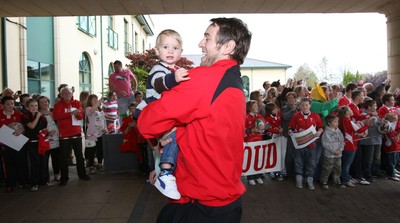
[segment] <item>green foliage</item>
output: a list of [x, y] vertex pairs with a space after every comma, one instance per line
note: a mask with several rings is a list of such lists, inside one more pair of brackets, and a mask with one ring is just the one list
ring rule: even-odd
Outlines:
[[359, 81], [363, 79], [363, 75], [361, 74], [357, 71], [356, 74], [354, 74], [347, 70], [344, 70], [343, 75], [343, 82], [342, 82], [345, 87], [348, 83], [354, 82], [352, 83], [354, 83]]
[[[127, 58], [131, 60], [131, 62], [128, 66], [128, 67], [137, 78], [138, 82], [138, 91], [143, 92], [141, 93], [145, 94], [146, 88], [146, 83], [148, 76], [148, 74], [154, 65], [155, 65], [159, 62], [158, 55], [157, 57], [154, 47], [153, 49], [147, 50], [143, 53], [139, 53], [129, 54], [128, 53]], [[183, 68], [188, 69], [188, 70], [192, 68], [193, 62], [184, 57], [181, 57], [179, 61], [177, 61], [176, 65]]]
[[294, 78], [297, 80], [305, 80], [307, 86], [314, 86], [314, 81], [318, 83], [318, 78], [315, 72], [309, 68], [308, 64], [303, 64], [303, 65], [299, 67], [297, 71], [294, 75]]

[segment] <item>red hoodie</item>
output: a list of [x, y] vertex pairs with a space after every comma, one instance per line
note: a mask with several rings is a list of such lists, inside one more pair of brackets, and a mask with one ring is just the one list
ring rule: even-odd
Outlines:
[[67, 137], [79, 135], [81, 134], [81, 126], [73, 126], [72, 123], [72, 117], [71, 108], [75, 108], [80, 110], [79, 114], [75, 116], [78, 120], [82, 120], [83, 118], [83, 110], [80, 102], [76, 100], [72, 100], [68, 103], [61, 99], [59, 102], [54, 105], [53, 113], [53, 117], [56, 122], [57, 120], [58, 128], [60, 133], [60, 137]]
[[239, 65], [233, 60], [221, 60], [208, 67], [197, 67], [189, 71], [190, 80], [181, 83], [170, 90], [163, 92], [161, 98], [147, 105], [139, 117], [138, 124], [139, 130], [145, 138], [155, 138], [177, 126], [176, 136], [179, 149], [175, 173], [178, 189], [182, 196], [178, 203], [186, 203], [197, 199], [201, 204], [211, 206], [224, 206], [236, 200], [245, 192], [245, 188], [241, 181], [246, 112], [245, 105], [245, 100]]

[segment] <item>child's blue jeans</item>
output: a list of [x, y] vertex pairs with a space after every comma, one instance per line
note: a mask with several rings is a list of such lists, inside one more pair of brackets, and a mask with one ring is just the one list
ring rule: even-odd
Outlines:
[[174, 170], [176, 165], [176, 161], [179, 148], [176, 141], [176, 130], [169, 135], [165, 138], [171, 138], [172, 140], [171, 142], [165, 145], [162, 151], [160, 159], [160, 168], [162, 163], [168, 163], [172, 164], [172, 166], [171, 170]]

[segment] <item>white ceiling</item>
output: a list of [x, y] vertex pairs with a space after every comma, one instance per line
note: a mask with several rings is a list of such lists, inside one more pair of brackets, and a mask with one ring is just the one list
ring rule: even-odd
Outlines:
[[392, 2], [399, 3], [400, 0], [0, 0], [0, 17], [39, 16], [64, 16], [87, 15], [128, 15], [151, 14], [182, 14], [205, 13], [341, 13], [364, 12], [378, 12], [380, 7], [384, 4]]

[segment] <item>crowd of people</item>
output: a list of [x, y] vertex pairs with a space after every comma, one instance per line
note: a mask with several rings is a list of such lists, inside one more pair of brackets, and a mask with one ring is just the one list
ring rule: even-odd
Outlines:
[[[338, 188], [353, 187], [357, 184], [368, 185], [378, 178], [385, 178], [395, 181], [400, 181], [400, 173], [396, 168], [399, 162], [400, 142], [400, 124], [398, 117], [400, 110], [400, 98], [399, 89], [394, 90], [393, 94], [387, 92], [391, 83], [389, 78], [377, 87], [370, 83], [349, 83], [345, 86], [337, 85], [331, 85], [323, 82], [307, 88], [302, 80], [298, 81], [290, 79], [284, 86], [277, 81], [263, 83], [263, 90], [251, 92], [250, 97], [246, 104], [247, 109], [245, 142], [251, 142], [270, 139], [276, 136], [288, 137], [285, 161], [285, 167], [280, 173], [271, 173], [270, 177], [282, 180], [289, 176], [295, 177], [295, 187], [302, 188], [305, 181], [309, 189], [315, 189], [314, 182], [319, 181], [322, 188], [328, 189], [329, 178]], [[314, 138], [319, 138], [306, 146], [295, 148], [291, 135], [309, 130], [311, 126], [314, 130]], [[247, 175], [249, 185], [263, 184], [263, 174]]]
[[[32, 95], [18, 91], [14, 93], [13, 89], [5, 88], [1, 94], [0, 119], [0, 127], [7, 126], [13, 129], [16, 136], [23, 135], [29, 140], [19, 149], [0, 143], [0, 152], [1, 166], [0, 183], [5, 184], [6, 192], [11, 193], [18, 187], [35, 191], [44, 186], [53, 186], [56, 182], [61, 186], [66, 186], [69, 180], [68, 166], [76, 165], [79, 180], [87, 181], [91, 179], [87, 172], [92, 174], [103, 171], [103, 155], [102, 136], [106, 133], [118, 133], [122, 120], [130, 122], [126, 124], [134, 128], [124, 129], [126, 133], [134, 132], [134, 143], [140, 143], [139, 134], [135, 125], [136, 120], [127, 121], [126, 116], [132, 115], [137, 105], [144, 98], [141, 92], [132, 93], [131, 84], [136, 87], [136, 80], [130, 70], [122, 69], [121, 61], [116, 61], [114, 65], [115, 71], [110, 77], [110, 89], [118, 88], [118, 92], [110, 91], [106, 97], [100, 97], [87, 91], [80, 92], [79, 100], [73, 99], [74, 88], [62, 83], [58, 88], [59, 94], [55, 97], [54, 108], [50, 108], [51, 101], [48, 97], [37, 94]], [[137, 152], [139, 159], [139, 169], [143, 172], [148, 171], [142, 157], [148, 155], [140, 155], [147, 151], [142, 142], [141, 147], [129, 148], [128, 152]], [[49, 174], [49, 160], [50, 156], [53, 174]], [[127, 110], [120, 110], [124, 106]], [[128, 88], [123, 87], [125, 84]]]

